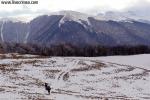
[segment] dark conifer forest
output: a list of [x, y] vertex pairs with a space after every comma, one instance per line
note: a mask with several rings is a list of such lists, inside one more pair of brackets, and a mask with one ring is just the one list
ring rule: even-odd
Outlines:
[[145, 54], [150, 53], [150, 47], [142, 45], [132, 46], [127, 45], [117, 46], [103, 46], [99, 45], [93, 46], [88, 45], [82, 47], [78, 46], [76, 46], [69, 44], [65, 44], [55, 45], [47, 46], [31, 44], [20, 44], [16, 43], [10, 44], [12, 43], [8, 43], [2, 44], [1, 42], [0, 47], [0, 53], [16, 53], [27, 54], [31, 54], [47, 56], [77, 56], [90, 57], [103, 56], [120, 55], [128, 55], [141, 54]]

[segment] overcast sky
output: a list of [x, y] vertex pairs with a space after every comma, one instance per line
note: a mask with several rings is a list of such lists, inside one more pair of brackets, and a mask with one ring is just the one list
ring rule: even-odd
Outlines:
[[[125, 11], [132, 10], [141, 14], [145, 14], [149, 13], [150, 5], [150, 0], [38, 0], [39, 4], [31, 5], [4, 5], [0, 4], [0, 17], [18, 16], [26, 16], [42, 14], [52, 12], [63, 10], [68, 10], [79, 11], [81, 12], [94, 14], [97, 13], [109, 11]], [[3, 0], [0, 0], [1, 1]]]

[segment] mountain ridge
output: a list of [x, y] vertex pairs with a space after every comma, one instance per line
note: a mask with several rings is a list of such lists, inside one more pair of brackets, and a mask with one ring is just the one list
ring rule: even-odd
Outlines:
[[[93, 16], [90, 16], [79, 12], [71, 11], [63, 11], [59, 12], [53, 13], [46, 15], [42, 15], [35, 18], [29, 22], [25, 23], [18, 21], [12, 21], [10, 20], [3, 24], [4, 20], [0, 20], [1, 38], [1, 42], [9, 42], [22, 43], [43, 44], [47, 45], [47, 46], [55, 44], [67, 43], [71, 43], [71, 44], [80, 46], [85, 45], [107, 45], [111, 46], [118, 45], [149, 45], [150, 43], [149, 36], [150, 38], [150, 24], [148, 23], [144, 20], [144, 22], [137, 20], [127, 19], [120, 20], [120, 17], [117, 21], [114, 17], [114, 20], [105, 19], [101, 20]], [[113, 12], [109, 12], [109, 13], [105, 15], [109, 16], [113, 16], [114, 14], [117, 19], [116, 15], [119, 16]], [[133, 15], [135, 14], [130, 14]]]

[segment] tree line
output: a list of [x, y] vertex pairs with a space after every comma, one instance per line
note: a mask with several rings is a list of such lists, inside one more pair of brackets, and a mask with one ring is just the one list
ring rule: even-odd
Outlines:
[[82, 47], [69, 44], [63, 44], [55, 45], [45, 46], [33, 44], [24, 44], [12, 43], [8, 43], [2, 44], [1, 42], [0, 47], [0, 53], [16, 53], [27, 54], [31, 54], [47, 56], [78, 56], [89, 57], [104, 56], [121, 55], [128, 55], [141, 54], [150, 53], [150, 48], [149, 46], [141, 45], [131, 46], [127, 45], [117, 46], [104, 46], [98, 45], [94, 46], [90, 45], [82, 46]]

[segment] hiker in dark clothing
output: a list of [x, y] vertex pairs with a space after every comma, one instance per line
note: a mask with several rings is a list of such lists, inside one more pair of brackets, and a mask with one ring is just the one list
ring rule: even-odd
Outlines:
[[45, 83], [45, 88], [48, 92], [48, 94], [50, 94], [51, 88], [48, 84], [49, 83]]

